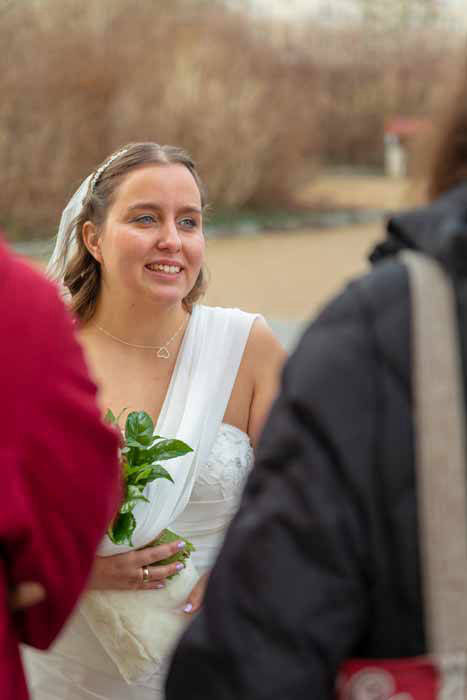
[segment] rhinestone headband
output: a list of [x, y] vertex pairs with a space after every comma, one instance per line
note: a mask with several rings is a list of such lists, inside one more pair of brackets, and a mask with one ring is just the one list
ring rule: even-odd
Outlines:
[[126, 147], [116, 152], [107, 159], [95, 172], [91, 180], [91, 191], [93, 191], [98, 181], [103, 173], [111, 163], [119, 157], [123, 155], [128, 151], [130, 147]]

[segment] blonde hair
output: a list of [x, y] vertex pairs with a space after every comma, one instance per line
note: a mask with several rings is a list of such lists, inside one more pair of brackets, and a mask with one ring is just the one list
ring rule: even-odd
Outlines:
[[[66, 232], [66, 240], [69, 244], [75, 231], [76, 249], [69, 261], [65, 264], [67, 245], [58, 264], [65, 265], [63, 281], [71, 296], [70, 309], [83, 322], [89, 321], [94, 316], [101, 285], [101, 269], [99, 263], [88, 250], [83, 241], [82, 230], [85, 221], [91, 221], [99, 228], [105, 221], [109, 208], [113, 202], [115, 191], [127, 174], [138, 167], [151, 164], [157, 165], [180, 164], [186, 167], [192, 175], [200, 191], [202, 207], [206, 207], [204, 187], [191, 157], [185, 150], [172, 146], [147, 142], [130, 144], [119, 149], [106, 159], [96, 170], [90, 182], [80, 213], [70, 224]], [[205, 272], [202, 268], [193, 287], [183, 301], [185, 308], [190, 312], [194, 303], [204, 294], [206, 286]]]

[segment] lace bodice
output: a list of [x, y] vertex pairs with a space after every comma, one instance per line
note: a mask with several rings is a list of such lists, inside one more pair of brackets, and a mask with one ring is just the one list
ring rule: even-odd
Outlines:
[[192, 556], [194, 564], [201, 573], [212, 565], [222, 543], [226, 529], [238, 506], [245, 482], [254, 460], [254, 453], [248, 435], [232, 425], [222, 423], [207, 461], [199, 470], [188, 505], [184, 512], [170, 528], [190, 539], [197, 549]]
[[200, 470], [191, 495], [191, 501], [205, 501], [239, 499], [245, 481], [253, 462], [253, 450], [248, 436], [242, 431], [234, 426], [224, 423], [221, 426], [208, 461]]

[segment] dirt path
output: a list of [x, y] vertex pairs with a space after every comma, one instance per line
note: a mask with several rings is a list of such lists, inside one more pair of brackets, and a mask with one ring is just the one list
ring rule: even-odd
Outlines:
[[257, 311], [270, 318], [296, 320], [309, 318], [323, 302], [340, 289], [350, 277], [363, 271], [366, 267], [366, 256], [376, 241], [381, 238], [382, 226], [373, 225], [299, 233], [277, 233], [248, 238], [209, 240], [207, 247], [207, 263], [211, 278], [206, 299], [210, 305], [237, 306], [250, 311]]
[[[297, 320], [306, 319], [313, 315], [322, 303], [339, 290], [350, 277], [365, 270], [367, 253], [383, 234], [383, 223], [299, 233], [275, 233], [247, 239], [241, 238], [209, 241], [207, 259], [212, 278], [207, 297], [208, 303], [215, 305], [239, 306], [248, 310], [261, 312], [270, 319]], [[392, 179], [380, 175], [324, 174], [315, 179], [298, 193], [298, 200], [306, 204], [319, 205], [330, 210], [344, 208], [370, 208], [395, 211], [413, 204], [421, 194], [415, 184], [406, 178]]]
[[299, 191], [297, 195], [297, 200], [307, 204], [312, 204], [330, 208], [343, 208], [350, 207], [394, 210], [409, 206], [417, 202], [420, 196], [420, 186], [407, 178], [389, 178], [382, 175], [334, 174], [323, 173]]

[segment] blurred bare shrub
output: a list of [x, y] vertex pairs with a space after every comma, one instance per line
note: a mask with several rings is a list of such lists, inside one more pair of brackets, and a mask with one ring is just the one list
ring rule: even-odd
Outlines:
[[453, 70], [459, 62], [459, 55], [462, 49], [455, 35], [442, 26], [432, 25], [417, 27], [377, 27], [363, 23], [353, 25], [319, 29], [315, 24], [301, 30], [299, 41], [309, 47], [308, 56], [319, 69], [320, 113], [318, 119], [319, 129], [322, 139], [320, 146], [321, 161], [327, 164], [343, 164], [368, 167], [381, 167], [383, 163], [383, 138], [385, 122], [397, 117], [430, 117], [438, 88], [452, 78]]
[[0, 221], [29, 235], [52, 235], [62, 208], [80, 181], [110, 152], [127, 141], [150, 140], [184, 146], [193, 154], [206, 181], [210, 200], [218, 207], [258, 206], [291, 202], [295, 191], [318, 163], [381, 166], [383, 156], [382, 141], [384, 121], [395, 115], [424, 116], [430, 108], [433, 88], [443, 81], [456, 52], [445, 32], [431, 25], [419, 27], [375, 26], [370, 20], [352, 24], [326, 25], [313, 21], [293, 26], [231, 10], [220, 0], [97, 0], [25, 0], [10, 3], [8, 11], [0, 16], [0, 42], [3, 60], [0, 75]]
[[111, 151], [127, 141], [148, 140], [185, 146], [194, 156], [208, 186], [209, 198], [217, 205], [230, 207], [262, 202], [286, 200], [302, 177], [308, 156], [317, 112], [294, 65], [244, 14], [234, 13], [217, 1], [165, 0], [106, 0], [101, 3], [85, 3], [78, 0], [40, 0], [18, 5], [0, 24], [0, 41], [7, 59], [0, 73], [0, 217], [33, 235], [53, 232], [63, 205], [78, 183]]

